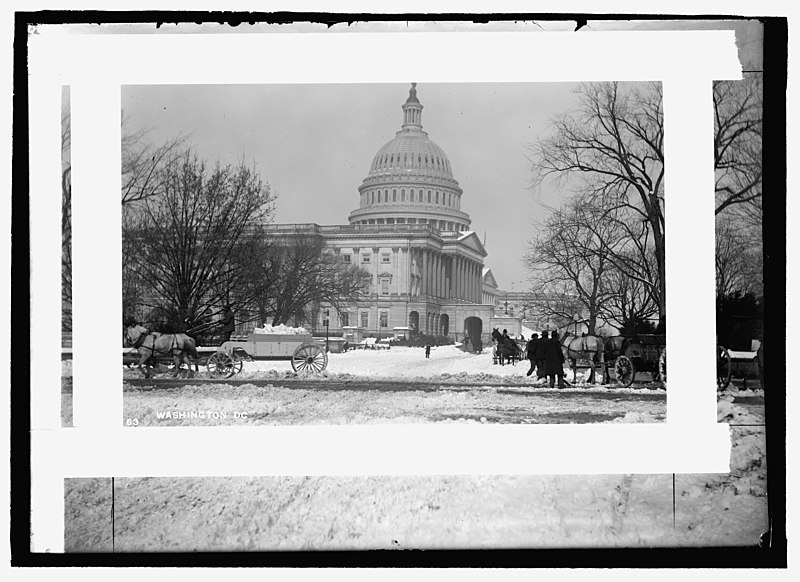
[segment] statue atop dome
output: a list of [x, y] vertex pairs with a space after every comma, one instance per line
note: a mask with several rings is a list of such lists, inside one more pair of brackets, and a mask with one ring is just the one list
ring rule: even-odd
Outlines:
[[417, 97], [416, 88], [417, 83], [413, 82], [411, 84], [411, 88], [409, 94], [409, 96], [406, 102], [407, 103], [419, 103], [419, 101]]

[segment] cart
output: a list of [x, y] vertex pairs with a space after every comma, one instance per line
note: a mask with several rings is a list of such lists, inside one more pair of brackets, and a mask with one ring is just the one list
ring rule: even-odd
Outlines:
[[[649, 367], [654, 379], [658, 379], [666, 386], [667, 380], [667, 350], [666, 341], [662, 344], [657, 356], [653, 356], [656, 351], [652, 346], [658, 345], [658, 341], [639, 340], [638, 343], [635, 339], [626, 343], [630, 351], [618, 357], [613, 368], [617, 375], [617, 382], [625, 386], [630, 386], [637, 371]], [[731, 353], [727, 348], [717, 345], [717, 390], [725, 390], [731, 382]], [[638, 336], [638, 338], [662, 338], [666, 336]]]
[[226, 341], [208, 358], [207, 367], [209, 375], [214, 378], [229, 378], [242, 370], [244, 360], [290, 360], [294, 372], [321, 372], [327, 367], [328, 359], [324, 346], [313, 340], [311, 334], [264, 334], [252, 333], [243, 341]]
[[614, 367], [616, 382], [624, 387], [629, 387], [633, 382], [637, 372], [649, 372], [654, 380], [659, 379], [664, 383], [666, 379], [666, 336], [661, 334], [640, 334], [635, 336], [625, 337], [619, 353], [614, 360]]

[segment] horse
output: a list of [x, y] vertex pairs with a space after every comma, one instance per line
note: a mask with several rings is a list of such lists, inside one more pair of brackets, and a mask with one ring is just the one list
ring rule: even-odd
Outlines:
[[605, 363], [605, 344], [602, 338], [591, 335], [586, 335], [578, 337], [566, 331], [564, 335], [560, 340], [562, 349], [565, 359], [570, 361], [573, 372], [573, 384], [576, 380], [577, 370], [577, 359], [583, 359], [588, 360], [591, 365], [591, 372], [587, 383], [595, 384], [595, 376], [596, 364], [598, 364], [603, 368], [604, 378], [604, 383], [607, 377], [607, 367]]
[[521, 356], [522, 351], [513, 338], [505, 337], [495, 328], [492, 332], [492, 337], [496, 344], [492, 354], [499, 359], [500, 366], [505, 364], [505, 358], [507, 358], [511, 361], [512, 365], [515, 365], [516, 361], [522, 359]]
[[147, 367], [143, 367], [154, 355], [159, 356], [171, 355], [175, 364], [173, 376], [177, 376], [182, 361], [189, 367], [189, 375], [192, 376], [190, 356], [195, 360], [195, 371], [200, 371], [197, 363], [198, 355], [194, 339], [184, 333], [174, 334], [163, 334], [156, 332], [148, 333], [147, 329], [139, 324], [127, 328], [126, 337], [129, 343], [138, 350], [141, 357], [137, 368], [144, 373], [145, 378], [149, 377]]

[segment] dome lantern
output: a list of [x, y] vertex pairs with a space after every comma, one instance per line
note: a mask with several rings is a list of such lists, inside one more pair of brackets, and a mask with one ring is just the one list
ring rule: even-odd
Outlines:
[[423, 107], [419, 101], [416, 94], [416, 83], [412, 83], [408, 98], [402, 107], [404, 114], [404, 120], [402, 125], [402, 129], [413, 129], [422, 130], [421, 115]]

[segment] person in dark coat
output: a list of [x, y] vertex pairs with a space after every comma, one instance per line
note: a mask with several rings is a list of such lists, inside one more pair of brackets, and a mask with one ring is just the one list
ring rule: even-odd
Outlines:
[[537, 346], [539, 341], [538, 338], [538, 334], [534, 333], [531, 337], [526, 346], [526, 351], [527, 357], [530, 361], [530, 368], [525, 376], [530, 376], [533, 372], [535, 368], [536, 364], [536, 357], [535, 355]]
[[430, 357], [431, 347], [430, 345], [426, 345], [425, 348], [425, 357], [428, 358]]
[[549, 383], [551, 388], [555, 386], [555, 380], [558, 376], [558, 388], [564, 388], [564, 378], [563, 365], [565, 360], [557, 331], [554, 330], [551, 335], [551, 339], [547, 340], [546, 353], [546, 371], [549, 379]]
[[548, 337], [549, 332], [545, 330], [536, 345], [534, 354], [537, 368], [537, 379], [541, 379], [546, 377], [546, 373], [545, 369], [546, 365], [546, 347], [549, 340]]
[[231, 309], [230, 305], [226, 305], [223, 311], [222, 317], [220, 322], [222, 326], [221, 333], [223, 342], [231, 340], [229, 339], [235, 329], [235, 319], [233, 311]]

